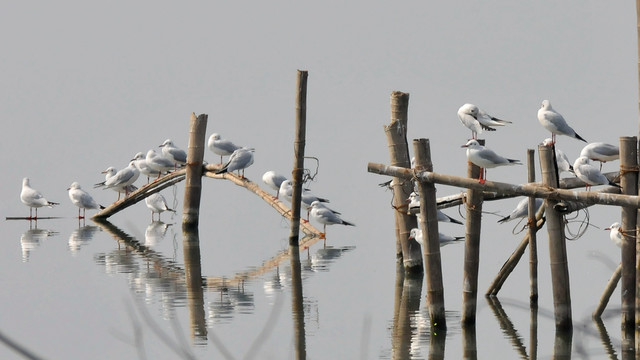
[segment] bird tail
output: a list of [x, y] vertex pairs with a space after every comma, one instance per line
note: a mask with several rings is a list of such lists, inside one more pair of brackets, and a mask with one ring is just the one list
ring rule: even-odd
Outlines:
[[59, 205], [59, 203], [50, 201], [48, 201], [47, 206], [51, 206], [50, 207], [55, 205]]
[[222, 174], [228, 172], [227, 167], [226, 165], [225, 167], [224, 167], [221, 169], [217, 171], [216, 170], [216, 174]]
[[502, 125], [509, 124], [513, 123], [511, 121], [499, 119], [500, 118], [491, 117], [491, 121], [492, 120], [501, 124]]
[[509, 164], [518, 165], [522, 165], [522, 162], [521, 164], [520, 160], [511, 159], [507, 159], [509, 162]]
[[615, 183], [611, 181], [609, 181], [609, 185], [611, 186], [618, 187], [616, 188], [622, 189], [622, 187], [618, 184]]
[[99, 205], [99, 209], [102, 210], [106, 209], [105, 208], [103, 205]]
[[463, 224], [462, 222], [447, 215], [446, 215], [450, 222], [453, 223], [462, 225]]
[[500, 223], [504, 223], [509, 221], [510, 219], [511, 221], [510, 215], [505, 217], [504, 217], [496, 222]]
[[464, 241], [465, 239], [465, 237], [463, 236], [456, 236], [454, 240], [452, 241]]
[[320, 198], [318, 196], [317, 200], [320, 202], [325, 203], [329, 203], [330, 201], [328, 199]]
[[580, 140], [586, 143], [588, 143], [586, 140], [576, 133], [575, 132], [575, 137]]
[[490, 131], [496, 131], [496, 129], [482, 124], [480, 124], [483, 130]]
[[105, 181], [102, 182], [94, 184], [93, 188], [94, 187], [95, 188], [104, 187], [105, 185]]
[[574, 169], [572, 165], [569, 165], [569, 171], [574, 174], [575, 174], [575, 173]]
[[355, 226], [355, 224], [350, 222], [348, 222], [344, 220], [342, 220], [342, 224], [344, 225], [351, 226]]

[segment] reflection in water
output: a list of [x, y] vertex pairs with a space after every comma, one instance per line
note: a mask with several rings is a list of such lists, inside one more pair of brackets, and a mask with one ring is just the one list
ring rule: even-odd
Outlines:
[[35, 226], [31, 228], [32, 225], [30, 220], [30, 228], [22, 234], [20, 239], [22, 251], [22, 261], [28, 263], [31, 252], [40, 246], [41, 242], [50, 236], [56, 235], [58, 233], [52, 230], [42, 229], [37, 228], [37, 222], [35, 222]]
[[[517, 352], [520, 358], [529, 359], [526, 347], [523, 342], [523, 338], [518, 333], [510, 319], [507, 315], [497, 297], [488, 297], [487, 301], [490, 307], [497, 319], [500, 327], [502, 331], [511, 342], [512, 346]], [[533, 322], [538, 320], [532, 319]]]
[[292, 271], [292, 314], [294, 329], [295, 359], [302, 360], [306, 359], [305, 317], [305, 313], [303, 305], [303, 295], [301, 269], [300, 254], [298, 246], [291, 245], [289, 250], [291, 255], [290, 264]]
[[158, 244], [165, 238], [167, 231], [172, 224], [167, 224], [161, 221], [152, 221], [147, 227], [145, 231], [145, 239], [144, 246], [152, 247]]
[[95, 233], [101, 229], [96, 226], [90, 226], [86, 225], [84, 226], [80, 226], [72, 232], [69, 238], [68, 242], [68, 246], [73, 256], [76, 256], [82, 246], [86, 244], [93, 239]]

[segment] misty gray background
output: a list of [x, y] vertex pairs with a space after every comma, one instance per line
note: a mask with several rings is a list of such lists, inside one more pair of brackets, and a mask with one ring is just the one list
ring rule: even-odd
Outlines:
[[[320, 158], [319, 175], [309, 186], [358, 227], [330, 226], [327, 243], [357, 247], [327, 272], [315, 276], [305, 289], [325, 315], [317, 328], [308, 329], [307, 352], [316, 359], [323, 348], [346, 349], [346, 358], [358, 355], [363, 319], [371, 318], [369, 357], [383, 357], [389, 347], [388, 328], [392, 319], [395, 246], [390, 195], [376, 185], [388, 179], [366, 172], [367, 162], [389, 163], [383, 126], [389, 122], [389, 95], [394, 89], [410, 93], [408, 138], [430, 138], [435, 171], [460, 176], [467, 174], [463, 145], [471, 135], [455, 114], [461, 104], [473, 103], [497, 117], [513, 121], [512, 125], [482, 135], [490, 148], [507, 157], [525, 160], [526, 148], [535, 148], [549, 134], [535, 118], [541, 101], [547, 98], [585, 140], [617, 143], [619, 137], [638, 134], [638, 89], [635, 3], [584, 1], [523, 3], [506, 1], [353, 2], [183, 3], [128, 2], [92, 3], [66, 1], [7, 4], [0, 15], [0, 98], [2, 179], [0, 213], [4, 216], [25, 216], [28, 210], [19, 200], [21, 181], [25, 175], [50, 200], [63, 203], [54, 209], [40, 209], [39, 216], [62, 216], [66, 218], [39, 225], [56, 229], [62, 243], [76, 224], [71, 218], [78, 211], [68, 200], [66, 188], [76, 180], [104, 205], [115, 200], [115, 192], [90, 189], [107, 166], [124, 167], [136, 152], [156, 148], [167, 138], [186, 149], [190, 113], [209, 114], [207, 135], [216, 132], [236, 143], [256, 148], [255, 163], [245, 174], [256, 183], [267, 169], [288, 175], [292, 165], [296, 69], [309, 70], [306, 155]], [[94, 295], [82, 290], [84, 274], [70, 284], [47, 289], [54, 295], [45, 301], [38, 279], [44, 272], [66, 277], [64, 249], [59, 249], [62, 261], [42, 249], [40, 261], [21, 262], [18, 240], [28, 224], [4, 221], [0, 329], [52, 358], [67, 354], [90, 357], [92, 346], [118, 351], [108, 329], [129, 324], [124, 303], [128, 298], [126, 285], [111, 277], [108, 286], [117, 290]], [[200, 236], [203, 244], [203, 273], [228, 274], [254, 266], [287, 244], [288, 225], [258, 198], [230, 183], [205, 179]], [[590, 314], [612, 270], [590, 256], [604, 253], [615, 265], [619, 251], [601, 229], [620, 219], [618, 209], [601, 207], [590, 210], [592, 227], [580, 240], [568, 244], [575, 319]], [[482, 225], [481, 294], [521, 237], [512, 235], [510, 225], [497, 226], [498, 217], [488, 214]], [[443, 249], [447, 310], [460, 310], [463, 246]], [[255, 336], [268, 311], [258, 317], [226, 325], [222, 332], [232, 349], [244, 349], [239, 335]], [[141, 203], [111, 220], [131, 233], [143, 232], [148, 220], [148, 210]], [[540, 308], [552, 309], [546, 250], [546, 232], [540, 234]], [[493, 320], [488, 331], [477, 331], [479, 354], [490, 352], [496, 345], [510, 348]], [[524, 265], [502, 291], [505, 296], [527, 303], [528, 281]], [[527, 181], [525, 166], [489, 170], [488, 179], [516, 183]], [[270, 338], [267, 348], [275, 359], [292, 344], [285, 314], [282, 339]], [[560, 136], [557, 145], [574, 161], [584, 143]], [[506, 216], [518, 200], [486, 204], [484, 210]], [[552, 331], [541, 339], [539, 354], [551, 354]], [[464, 228], [441, 225], [441, 232], [463, 236]], [[104, 329], [93, 336], [82, 330], [104, 321]], [[440, 186], [438, 196], [459, 193], [461, 189]], [[527, 330], [528, 311], [521, 311], [522, 327]], [[218, 158], [207, 151], [204, 158], [213, 163]], [[606, 171], [616, 171], [618, 163], [604, 165]], [[447, 349], [460, 348], [458, 338]], [[177, 190], [180, 209], [183, 188]], [[86, 311], [107, 306], [110, 311]], [[212, 346], [202, 352], [218, 354]], [[456, 209], [447, 212], [460, 219]]]

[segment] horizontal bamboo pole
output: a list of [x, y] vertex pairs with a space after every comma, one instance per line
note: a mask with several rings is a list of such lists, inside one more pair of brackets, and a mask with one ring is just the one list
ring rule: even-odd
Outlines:
[[569, 190], [557, 189], [537, 184], [525, 184], [515, 185], [507, 183], [488, 181], [481, 185], [477, 179], [471, 179], [449, 175], [445, 175], [432, 172], [415, 172], [411, 169], [391, 166], [375, 163], [368, 163], [368, 172], [408, 179], [416, 179], [419, 181], [431, 182], [440, 184], [494, 192], [501, 195], [526, 196], [532, 196], [540, 198], [551, 198], [557, 200], [564, 200], [577, 201], [589, 204], [595, 204], [615, 206], [624, 206], [640, 208], [640, 197], [626, 195], [603, 193], [592, 191], [587, 192], [585, 191], [578, 192]]

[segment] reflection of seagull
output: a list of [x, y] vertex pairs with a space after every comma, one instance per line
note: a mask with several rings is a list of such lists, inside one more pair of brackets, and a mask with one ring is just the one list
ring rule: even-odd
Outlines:
[[555, 144], [556, 138], [556, 134], [568, 136], [585, 142], [588, 142], [575, 132], [574, 129], [569, 126], [561, 114], [555, 111], [548, 100], [543, 100], [541, 108], [538, 111], [537, 116], [539, 121], [543, 127], [552, 133], [552, 143]]
[[616, 184], [611, 181], [598, 169], [594, 166], [589, 163], [589, 159], [585, 156], [581, 156], [576, 159], [573, 166], [576, 176], [585, 183], [585, 187], [588, 189], [593, 185], [609, 185], [621, 188], [618, 184]]
[[[85, 218], [86, 209], [104, 209], [104, 206], [100, 205], [94, 200], [90, 194], [83, 190], [78, 182], [73, 182], [67, 190], [71, 201], [74, 205], [78, 207], [78, 219]], [[80, 213], [81, 208], [83, 212], [81, 217]]]
[[[445, 246], [454, 242], [464, 241], [465, 237], [456, 237], [444, 234], [439, 232], [439, 237], [440, 247]], [[421, 230], [417, 228], [411, 229], [409, 239], [413, 239], [419, 243], [420, 245], [424, 247], [424, 243]]]
[[30, 253], [36, 248], [41, 245], [39, 244], [48, 237], [56, 234], [56, 232], [50, 230], [36, 228], [28, 230], [22, 234], [20, 239], [22, 252], [22, 262], [29, 262]]
[[242, 174], [241, 177], [244, 178], [244, 169], [245, 169], [254, 163], [254, 148], [242, 148], [233, 152], [230, 157], [227, 163], [221, 169], [216, 172], [218, 174], [229, 172], [238, 171], [242, 170]]
[[162, 240], [163, 240], [169, 227], [171, 226], [171, 224], [167, 224], [161, 221], [154, 221], [148, 225], [145, 231], [145, 246], [153, 246], [158, 244]]
[[81, 247], [88, 242], [92, 240], [95, 233], [101, 229], [96, 226], [91, 226], [87, 225], [78, 228], [73, 231], [70, 236], [68, 241], [68, 245], [69, 249], [74, 257], [78, 253]]
[[477, 141], [472, 139], [467, 142], [463, 147], [467, 148], [466, 152], [467, 160], [481, 168], [480, 181], [482, 184], [486, 178], [486, 168], [492, 168], [508, 165], [522, 165], [519, 160], [509, 159], [501, 156], [497, 154], [492, 150], [481, 145]]
[[222, 156], [227, 156], [232, 154], [236, 150], [240, 149], [241, 147], [236, 145], [229, 140], [221, 139], [220, 135], [216, 133], [213, 133], [208, 140], [208, 145], [207, 143], [209, 149], [216, 154], [220, 155], [220, 162], [222, 165]]
[[620, 223], [616, 222], [615, 222], [603, 230], [609, 230], [610, 232], [610, 239], [619, 247], [623, 246], [622, 245], [622, 233], [620, 227], [621, 227]]
[[271, 188], [275, 190], [276, 190], [276, 194], [275, 198], [278, 199], [279, 197], [279, 190], [281, 185], [283, 181], [288, 180], [285, 176], [278, 174], [273, 171], [268, 171], [264, 173], [262, 178], [263, 182]]
[[[407, 200], [409, 201], [408, 207], [410, 214], [416, 213], [416, 214], [420, 212], [420, 195], [416, 192], [412, 192]], [[441, 210], [437, 210], [437, 222], [449, 222], [457, 224], [463, 224], [463, 223], [447, 215], [443, 212]]]
[[152, 214], [152, 220], [153, 222], [154, 213], [158, 213], [158, 220], [160, 220], [160, 214], [165, 211], [176, 212], [175, 210], [168, 207], [166, 200], [163, 195], [159, 193], [155, 193], [145, 198], [145, 202], [147, 207], [151, 210]]
[[[529, 197], [523, 199], [519, 202], [514, 210], [508, 216], [504, 217], [497, 222], [499, 223], [503, 223], [519, 218], [523, 218], [528, 216], [528, 211]], [[542, 205], [544, 201], [540, 198], [535, 198], [535, 211], [537, 212]]]
[[[50, 208], [60, 203], [53, 202], [49, 201], [37, 190], [31, 187], [29, 178], [25, 177], [22, 183], [22, 188], [20, 196], [22, 203], [30, 208], [30, 214], [29, 219], [37, 219], [37, 208], [45, 206]], [[32, 216], [32, 209], [35, 208], [35, 217]]]
[[323, 232], [321, 237], [324, 237], [326, 233], [326, 225], [340, 224], [350, 226], [355, 226], [355, 224], [342, 220], [338, 214], [330, 209], [326, 208], [320, 201], [314, 201], [310, 207], [310, 216], [315, 220], [323, 225]]
[[177, 166], [186, 164], [187, 159], [187, 155], [185, 151], [181, 149], [174, 145], [173, 141], [171, 139], [167, 139], [158, 147], [162, 147], [162, 153], [164, 157], [170, 160], [174, 163], [174, 170], [177, 169]]

